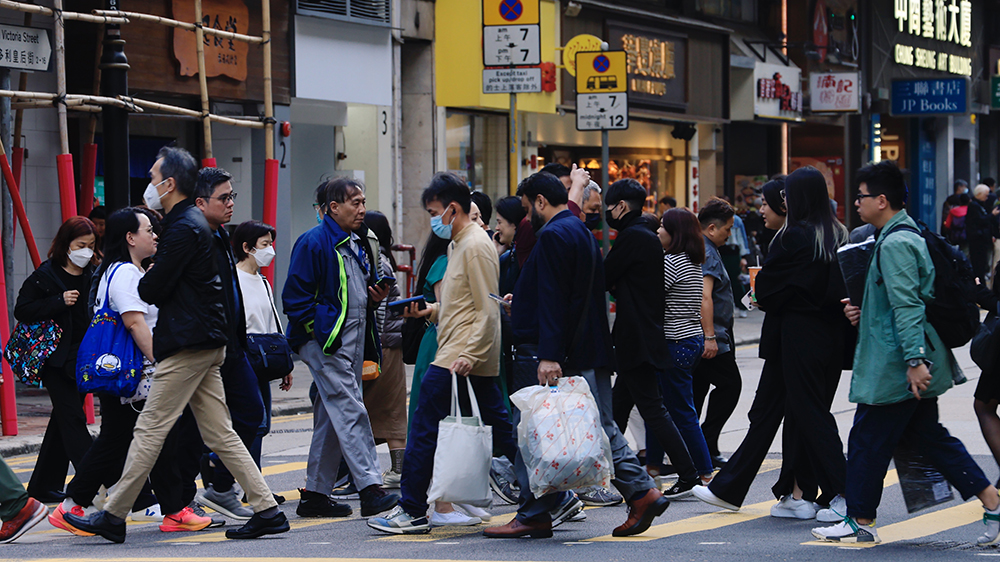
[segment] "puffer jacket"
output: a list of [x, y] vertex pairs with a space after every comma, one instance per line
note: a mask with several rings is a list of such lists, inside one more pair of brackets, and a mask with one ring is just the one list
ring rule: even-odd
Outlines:
[[[401, 293], [398, 281], [390, 290], [386, 298], [381, 302], [379, 307], [376, 311], [376, 320], [383, 348], [400, 348], [402, 344], [402, 328], [404, 319], [400, 314], [387, 309], [388, 303], [400, 300]], [[380, 248], [380, 269], [382, 277], [396, 277], [388, 256], [384, 250]]]
[[213, 249], [212, 231], [202, 212], [194, 204], [193, 197], [176, 204], [162, 221], [163, 231], [159, 239], [154, 265], [142, 278], [138, 287], [139, 295], [145, 302], [159, 306], [159, 316], [153, 335], [154, 357], [158, 362], [185, 349], [197, 350], [216, 349], [227, 344], [227, 321], [224, 303], [224, 294]]

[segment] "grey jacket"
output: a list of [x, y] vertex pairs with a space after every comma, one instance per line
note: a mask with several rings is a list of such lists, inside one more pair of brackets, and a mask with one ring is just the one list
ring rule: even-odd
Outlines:
[[[382, 348], [399, 348], [402, 344], [402, 335], [403, 317], [399, 314], [387, 310], [387, 303], [401, 299], [401, 293], [398, 283], [390, 289], [387, 298], [383, 300], [376, 312], [376, 320], [378, 331], [381, 337]], [[380, 249], [380, 260], [379, 264], [381, 276], [395, 277], [396, 273], [392, 269], [391, 263], [384, 250]]]

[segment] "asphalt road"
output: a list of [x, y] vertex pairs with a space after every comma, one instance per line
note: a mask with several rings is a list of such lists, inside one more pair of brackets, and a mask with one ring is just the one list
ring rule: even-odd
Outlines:
[[[282, 508], [293, 524], [291, 533], [250, 541], [228, 541], [220, 529], [191, 533], [161, 533], [154, 523], [129, 524], [126, 544], [115, 545], [94, 537], [76, 537], [43, 523], [15, 543], [0, 546], [0, 559], [21, 560], [254, 560], [323, 559], [553, 561], [628, 560], [674, 559], [679, 560], [880, 560], [909, 557], [924, 560], [956, 560], [979, 556], [1000, 556], [1000, 549], [972, 546], [982, 530], [982, 511], [977, 499], [964, 503], [959, 499], [908, 516], [894, 471], [888, 475], [877, 525], [884, 544], [873, 547], [834, 546], [813, 542], [809, 530], [816, 522], [780, 520], [769, 517], [769, 507], [775, 502], [769, 491], [780, 465], [780, 439], [776, 441], [740, 513], [723, 512], [695, 500], [675, 501], [644, 536], [620, 539], [610, 537], [610, 531], [627, 517], [624, 506], [586, 509], [587, 521], [562, 525], [551, 540], [495, 540], [482, 537], [482, 527], [434, 529], [429, 535], [400, 537], [383, 535], [369, 529], [358, 516], [358, 501], [351, 501], [356, 515], [345, 519], [301, 519], [294, 514], [299, 488], [303, 483], [312, 422], [309, 415], [276, 418], [271, 436], [265, 440], [265, 477], [273, 490], [289, 498]], [[952, 433], [962, 439], [991, 479], [997, 477], [998, 469], [982, 439], [970, 403], [978, 370], [967, 369], [971, 383], [955, 388], [941, 400], [942, 420]], [[744, 391], [739, 408], [728, 425], [721, 444], [723, 451], [735, 449], [747, 427], [746, 416], [760, 370], [754, 346], [737, 351], [744, 378]], [[846, 372], [834, 407], [845, 441], [853, 410], [845, 399], [850, 374]], [[33, 455], [5, 459], [26, 483], [34, 461]], [[493, 525], [507, 522], [515, 510], [495, 499]], [[962, 365], [971, 366], [966, 350], [958, 353]], [[380, 450], [383, 465], [389, 462], [384, 445]]]

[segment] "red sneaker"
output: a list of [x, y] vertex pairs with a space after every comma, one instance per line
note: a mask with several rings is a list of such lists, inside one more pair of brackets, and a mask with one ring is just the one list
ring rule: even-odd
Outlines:
[[212, 522], [211, 518], [197, 516], [190, 507], [185, 507], [180, 512], [164, 516], [163, 522], [159, 527], [161, 531], [166, 532], [189, 531], [199, 531], [209, 526]]
[[[88, 532], [82, 531], [72, 526], [65, 520], [64, 516], [67, 512], [63, 508], [61, 502], [56, 508], [54, 512], [47, 517], [52, 526], [59, 528], [79, 536], [93, 536], [93, 534]], [[81, 518], [85, 517], [84, 509], [78, 505], [71, 508], [70, 513]]]
[[12, 542], [21, 536], [44, 519], [48, 511], [44, 504], [33, 498], [29, 498], [26, 504], [17, 514], [13, 519], [4, 522], [0, 528], [0, 544], [6, 544]]

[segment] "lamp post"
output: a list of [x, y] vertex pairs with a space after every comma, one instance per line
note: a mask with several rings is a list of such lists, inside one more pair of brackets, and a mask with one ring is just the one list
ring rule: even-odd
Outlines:
[[[130, 205], [129, 143], [128, 110], [110, 105], [105, 105], [102, 110], [105, 202], [109, 212]], [[124, 50], [125, 41], [121, 37], [121, 29], [119, 25], [106, 24], [102, 53], [100, 61], [101, 76], [100, 95], [115, 98], [120, 95], [128, 95], [128, 84], [127, 73], [129, 66]], [[120, 0], [106, 0], [106, 9], [111, 10], [121, 10]]]

